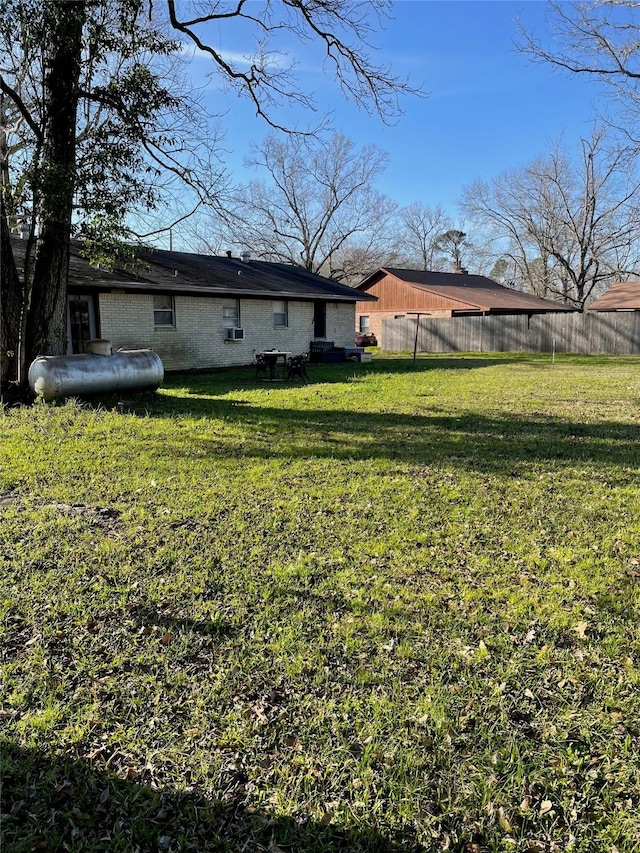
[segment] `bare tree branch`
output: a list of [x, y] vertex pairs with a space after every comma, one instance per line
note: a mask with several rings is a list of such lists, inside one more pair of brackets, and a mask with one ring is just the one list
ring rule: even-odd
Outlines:
[[182, 34], [202, 52], [210, 57], [220, 72], [251, 100], [259, 116], [275, 129], [284, 130], [283, 125], [274, 119], [272, 109], [290, 99], [311, 111], [318, 109], [311, 96], [301, 91], [293, 74], [294, 62], [283, 68], [269, 67], [268, 41], [264, 43], [258, 55], [251, 60], [248, 70], [242, 70], [196, 31], [196, 27], [219, 21], [234, 19], [251, 24], [267, 38], [275, 32], [287, 31], [300, 40], [323, 45], [326, 59], [331, 62], [336, 80], [343, 90], [362, 108], [375, 111], [384, 121], [400, 114], [399, 95], [422, 95], [421, 90], [392, 74], [389, 68], [373, 62], [367, 52], [369, 35], [373, 32], [372, 18], [378, 22], [390, 15], [391, 5], [387, 0], [284, 0], [277, 6], [268, 0], [261, 4], [260, 13], [255, 12], [256, 3], [248, 5], [243, 1], [224, 9], [217, 5], [209, 13], [189, 18], [180, 18], [175, 0], [166, 0], [171, 27]]
[[42, 130], [32, 116], [29, 110], [18, 93], [6, 81], [0, 74], [0, 88], [12, 101], [21, 114], [38, 141], [42, 141]]

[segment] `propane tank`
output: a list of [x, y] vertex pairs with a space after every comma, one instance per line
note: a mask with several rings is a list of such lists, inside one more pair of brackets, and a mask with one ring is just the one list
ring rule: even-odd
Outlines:
[[64, 356], [40, 356], [33, 361], [29, 368], [28, 377], [29, 385], [36, 395], [48, 401], [60, 397], [113, 392], [123, 390], [156, 390], [162, 383], [164, 376], [163, 364], [158, 354], [150, 350], [118, 350], [112, 354], [104, 355], [89, 353]]

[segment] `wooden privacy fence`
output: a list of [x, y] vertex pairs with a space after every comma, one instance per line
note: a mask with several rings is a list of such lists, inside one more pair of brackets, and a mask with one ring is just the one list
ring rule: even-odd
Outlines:
[[[609, 312], [605, 313], [581, 313], [526, 315], [443, 318], [419, 317], [417, 352], [445, 353], [450, 352], [559, 352], [594, 355], [640, 355], [640, 312]], [[382, 321], [381, 349], [391, 351], [413, 350], [416, 331], [416, 317], [407, 317], [402, 319]]]

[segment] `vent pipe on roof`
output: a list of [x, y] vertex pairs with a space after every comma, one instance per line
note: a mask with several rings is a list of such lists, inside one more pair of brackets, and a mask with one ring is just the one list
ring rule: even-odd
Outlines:
[[248, 251], [246, 250], [242, 252], [240, 256], [242, 261], [246, 263], [250, 260], [252, 254]]
[[233, 258], [232, 257], [232, 252], [231, 250], [227, 250], [226, 253], [226, 257], [229, 259]]

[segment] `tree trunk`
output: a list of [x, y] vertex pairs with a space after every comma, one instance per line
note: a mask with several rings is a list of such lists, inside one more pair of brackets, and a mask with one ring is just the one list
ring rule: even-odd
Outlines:
[[7, 195], [10, 183], [9, 176], [7, 144], [5, 129], [7, 121], [3, 96], [0, 94], [0, 269], [0, 384], [2, 388], [8, 381], [18, 379], [17, 361], [19, 346], [23, 293], [11, 245], [8, 218], [10, 211], [7, 207]]
[[10, 240], [10, 233], [7, 221], [4, 198], [0, 198], [0, 383], [4, 384], [10, 380], [16, 380], [18, 374], [17, 365], [18, 361], [22, 306], [23, 302], [23, 287], [18, 274]]
[[39, 354], [61, 354], [66, 351], [67, 321], [67, 287], [69, 260], [69, 247], [75, 176], [76, 142], [76, 120], [83, 26], [86, 11], [84, 0], [48, 0], [46, 9], [47, 21], [50, 33], [44, 92], [44, 121], [43, 128], [41, 201], [37, 212], [40, 226], [26, 328], [26, 356], [28, 365]]

